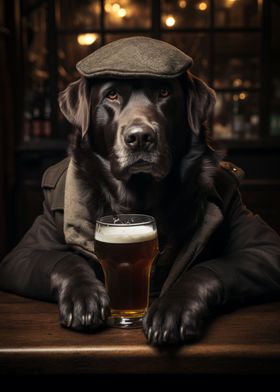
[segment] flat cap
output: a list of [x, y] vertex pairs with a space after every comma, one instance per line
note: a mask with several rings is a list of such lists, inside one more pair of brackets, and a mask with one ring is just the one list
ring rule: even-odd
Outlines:
[[193, 62], [192, 58], [174, 46], [162, 41], [142, 36], [135, 36], [114, 41], [100, 48], [77, 63], [76, 68], [84, 77], [97, 77], [102, 78], [106, 77], [119, 78], [135, 78], [139, 77], [156, 78], [173, 78], [178, 76], [190, 68]]

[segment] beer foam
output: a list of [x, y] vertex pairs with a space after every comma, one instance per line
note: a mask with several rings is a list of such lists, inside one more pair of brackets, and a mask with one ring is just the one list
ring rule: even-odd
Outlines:
[[155, 239], [157, 235], [155, 230], [149, 226], [136, 226], [130, 225], [132, 226], [103, 226], [96, 232], [95, 237], [97, 241], [109, 243], [117, 243], [121, 244], [128, 243], [133, 243], [142, 242]]

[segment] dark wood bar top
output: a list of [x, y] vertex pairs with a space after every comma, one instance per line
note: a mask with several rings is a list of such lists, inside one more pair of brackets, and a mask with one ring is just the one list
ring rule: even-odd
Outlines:
[[230, 374], [249, 374], [280, 375], [280, 303], [271, 303], [243, 308], [219, 316], [213, 320], [201, 341], [183, 346], [158, 349], [147, 344], [146, 339], [141, 330], [106, 329], [97, 333], [86, 334], [70, 331], [59, 326], [57, 305], [38, 301], [6, 293], [0, 291], [0, 374], [124, 374], [128, 373], [139, 374]]

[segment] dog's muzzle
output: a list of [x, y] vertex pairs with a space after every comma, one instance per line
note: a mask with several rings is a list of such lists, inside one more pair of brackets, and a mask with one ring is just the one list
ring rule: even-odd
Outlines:
[[124, 131], [123, 137], [125, 146], [131, 151], [135, 152], [136, 151], [151, 152], [156, 148], [157, 142], [157, 134], [155, 130], [150, 126], [145, 124], [143, 125], [135, 125], [130, 127]]
[[165, 177], [168, 173], [170, 166], [169, 164], [170, 160], [168, 154], [167, 148], [163, 149], [162, 145], [167, 143], [161, 143], [160, 138], [160, 127], [158, 123], [154, 121], [153, 122], [134, 120], [133, 122], [119, 130], [119, 137], [114, 149], [113, 165], [111, 167], [113, 172], [117, 178], [127, 180], [133, 175], [143, 173], [153, 176], [158, 181]]
[[126, 170], [128, 175], [143, 173], [154, 175], [156, 172], [155, 168], [157, 163], [157, 150], [158, 140], [157, 129], [151, 125], [147, 123], [142, 122], [138, 123], [136, 122], [127, 127], [123, 131], [123, 143], [125, 147], [126, 151], [127, 159], [127, 166]]

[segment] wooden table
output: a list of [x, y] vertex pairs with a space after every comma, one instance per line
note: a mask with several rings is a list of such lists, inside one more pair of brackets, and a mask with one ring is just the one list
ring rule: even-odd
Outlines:
[[122, 374], [126, 373], [155, 374], [226, 374], [248, 374], [280, 375], [280, 303], [272, 303], [244, 308], [218, 317], [210, 325], [204, 337], [200, 342], [191, 344], [178, 348], [173, 347], [161, 349], [149, 346], [141, 330], [107, 329], [95, 334], [84, 334], [71, 331], [59, 326], [57, 305], [33, 300], [6, 293], [0, 292], [0, 374]]

